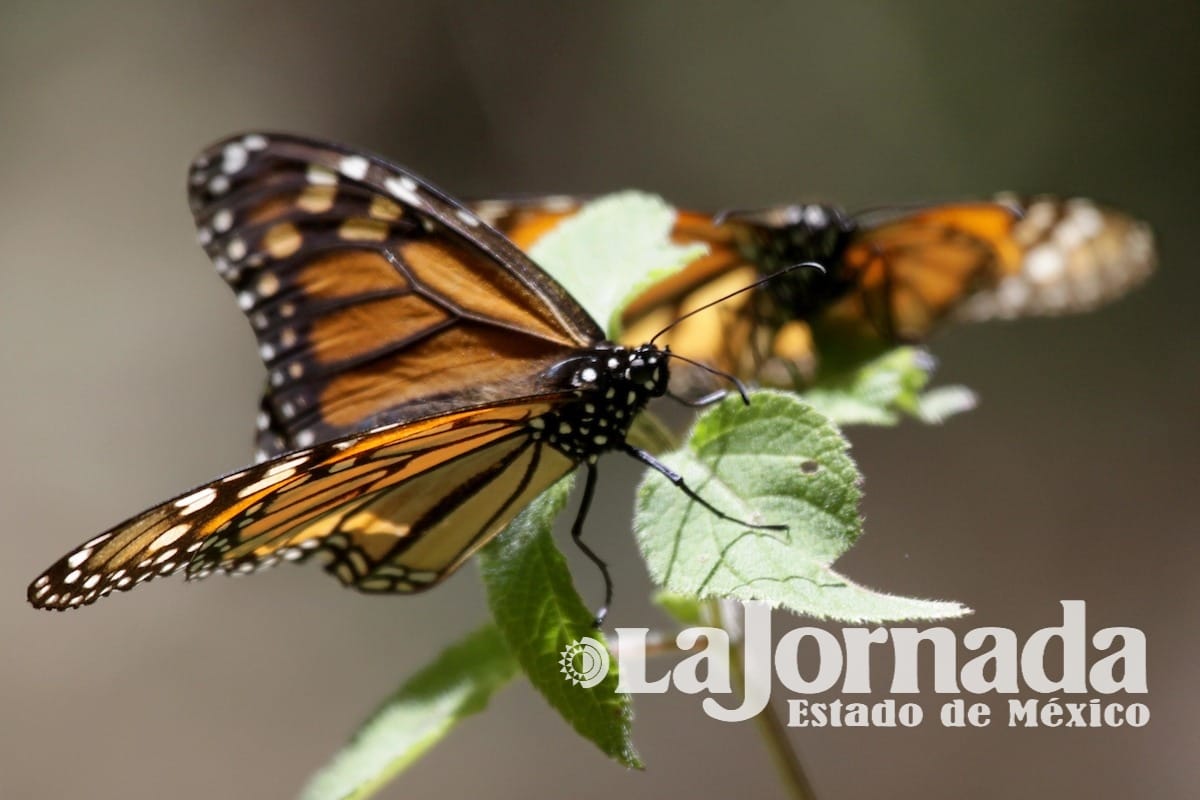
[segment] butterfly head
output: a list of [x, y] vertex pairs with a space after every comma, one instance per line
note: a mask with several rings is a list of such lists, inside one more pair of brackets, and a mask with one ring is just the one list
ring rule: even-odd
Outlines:
[[840, 207], [826, 204], [805, 203], [776, 206], [757, 209], [730, 211], [718, 216], [721, 221], [743, 222], [773, 229], [786, 229], [811, 233], [847, 227], [852, 223], [845, 213]]
[[652, 344], [645, 344], [635, 348], [616, 346], [598, 348], [587, 355], [570, 360], [570, 382], [577, 391], [588, 393], [599, 392], [607, 394], [611, 390], [616, 394], [619, 389], [624, 396], [636, 396], [638, 405], [643, 405], [651, 399], [666, 394], [669, 377], [666, 351]]

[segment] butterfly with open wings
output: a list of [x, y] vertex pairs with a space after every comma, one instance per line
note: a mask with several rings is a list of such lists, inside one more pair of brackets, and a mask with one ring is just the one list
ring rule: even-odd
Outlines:
[[[787, 386], [809, 382], [822, 360], [832, 357], [851, 363], [898, 344], [925, 341], [942, 323], [1087, 311], [1116, 298], [1144, 280], [1155, 266], [1154, 242], [1150, 227], [1122, 212], [1084, 199], [1004, 194], [985, 202], [967, 202], [849, 214], [836, 206], [808, 204], [716, 215], [679, 210], [671, 236], [680, 244], [704, 243], [709, 251], [680, 272], [648, 288], [624, 308], [622, 342], [636, 342], [674, 320], [681, 320], [663, 340], [679, 353], [746, 379]], [[568, 195], [473, 202], [472, 209], [526, 251], [579, 211], [587, 199]], [[722, 305], [713, 313], [682, 319], [689, 311], [784, 265], [809, 260], [822, 263], [829, 275], [797, 271]]]

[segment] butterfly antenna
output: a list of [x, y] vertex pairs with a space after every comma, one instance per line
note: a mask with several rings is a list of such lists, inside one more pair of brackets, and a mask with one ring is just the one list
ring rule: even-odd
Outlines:
[[799, 269], [809, 267], [817, 269], [823, 274], [827, 272], [822, 264], [815, 262], [801, 262], [777, 271], [741, 288], [705, 304], [684, 314], [673, 321], [650, 338], [649, 343], [653, 344], [657, 339], [679, 323], [718, 304], [726, 301], [740, 294], [753, 290], [789, 273]]

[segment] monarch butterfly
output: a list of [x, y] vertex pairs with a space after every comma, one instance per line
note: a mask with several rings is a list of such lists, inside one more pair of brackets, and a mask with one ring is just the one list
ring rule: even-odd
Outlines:
[[292, 135], [251, 134], [224, 140], [204, 152], [191, 168], [189, 196], [201, 244], [234, 291], [254, 330], [269, 377], [258, 428], [264, 462], [214, 480], [133, 517], [71, 551], [30, 584], [27, 597], [35, 607], [61, 610], [87, 604], [111, 592], [182, 570], [193, 580], [217, 571], [240, 573], [321, 553], [340, 582], [366, 592], [414, 592], [440, 583], [542, 491], [582, 464], [587, 478], [572, 537], [604, 573], [607, 606], [612, 587], [605, 566], [579, 538], [595, 484], [597, 457], [606, 451], [619, 450], [662, 472], [693, 499], [728, 520], [655, 459], [625, 441], [631, 422], [650, 400], [666, 393], [669, 353], [649, 341], [631, 349], [608, 342], [599, 326], [550, 276], [463, 206], [413, 175], [373, 155]]
[[[852, 361], [896, 344], [924, 341], [941, 322], [1052, 314], [1089, 310], [1122, 294], [1148, 276], [1156, 260], [1150, 227], [1123, 213], [1080, 198], [999, 196], [994, 201], [945, 204], [905, 211], [877, 211], [852, 215], [830, 205], [795, 205], [715, 216], [680, 210], [672, 234], [678, 242], [707, 244], [709, 251], [679, 273], [650, 288], [624, 309], [622, 341], [637, 342], [669, 321], [783, 264], [811, 260], [825, 265], [828, 277], [798, 271], [712, 313], [685, 320], [664, 340], [679, 352], [745, 378], [786, 385], [806, 382], [818, 368], [817, 356]], [[578, 211], [584, 198], [555, 196], [520, 200], [491, 200], [474, 203], [473, 210], [525, 250]]]

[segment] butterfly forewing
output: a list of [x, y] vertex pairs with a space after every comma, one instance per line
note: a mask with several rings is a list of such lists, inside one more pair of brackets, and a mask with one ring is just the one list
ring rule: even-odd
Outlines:
[[410, 173], [377, 157], [294, 136], [254, 134], [229, 139], [207, 150], [192, 167], [190, 199], [202, 245], [235, 292], [258, 337], [260, 353], [268, 369], [268, 384], [259, 419], [259, 445], [264, 457], [365, 427], [543, 391], [536, 378], [571, 351], [603, 340], [603, 334], [582, 309], [524, 255], [465, 208]]
[[1045, 195], [1026, 198], [1015, 195], [1003, 195], [999, 198], [1023, 210], [1022, 218], [1016, 223], [1011, 237], [1022, 252], [1018, 268], [1005, 273], [995, 285], [970, 296], [954, 311], [955, 318], [973, 321], [1034, 315], [1050, 315], [1091, 310], [1122, 295], [1146, 279], [1154, 269], [1156, 257], [1153, 233], [1147, 224], [1121, 212], [1082, 198], [1064, 199]]
[[453, 571], [470, 553], [507, 524], [534, 496], [574, 468], [573, 460], [529, 436], [531, 422], [548, 412], [556, 398], [455, 412], [415, 423], [390, 426], [296, 451], [220, 479], [152, 508], [82, 545], [52, 566], [29, 587], [28, 598], [36, 607], [62, 609], [90, 603], [107, 593], [186, 568], [189, 578], [203, 577], [214, 571], [247, 572], [285, 560], [301, 560], [314, 553], [326, 555], [329, 570], [344, 583], [367, 591], [410, 592], [429, 587]]

